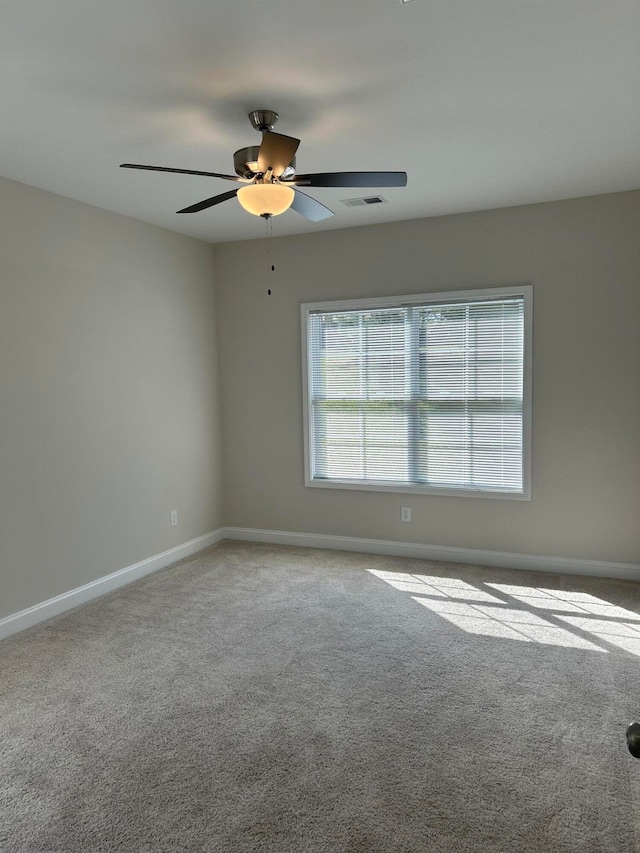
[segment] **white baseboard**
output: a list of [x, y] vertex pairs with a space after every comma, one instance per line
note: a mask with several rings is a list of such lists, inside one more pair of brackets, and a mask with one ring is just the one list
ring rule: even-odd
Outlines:
[[640, 581], [640, 565], [482, 550], [342, 536], [234, 527], [223, 527], [161, 553], [4, 618], [0, 620], [0, 640], [51, 618], [168, 566], [224, 539], [339, 550], [504, 568], [615, 578]]
[[119, 570], [0, 620], [0, 640], [112, 591], [172, 564], [218, 542], [224, 538], [224, 529], [220, 528], [202, 536], [198, 537], [166, 551]]
[[329, 535], [230, 527], [223, 528], [224, 539], [342, 550], [402, 557], [412, 557], [421, 559], [505, 568], [625, 579], [640, 581], [640, 565], [597, 561], [574, 558], [543, 556], [413, 543]]

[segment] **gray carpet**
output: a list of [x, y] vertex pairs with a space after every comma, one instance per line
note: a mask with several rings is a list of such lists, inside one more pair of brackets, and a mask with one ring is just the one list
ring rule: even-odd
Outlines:
[[0, 848], [7, 853], [234, 851], [376, 851], [457, 851], [640, 851], [640, 764], [625, 750], [624, 729], [640, 710], [640, 587], [634, 583], [507, 571], [326, 551], [228, 542], [0, 644]]

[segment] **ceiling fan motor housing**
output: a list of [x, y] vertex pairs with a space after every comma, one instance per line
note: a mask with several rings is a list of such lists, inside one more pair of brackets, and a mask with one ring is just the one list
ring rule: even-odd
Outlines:
[[[242, 178], [251, 179], [257, 174], [259, 150], [261, 146], [249, 146], [236, 151], [233, 156], [235, 172]], [[286, 179], [292, 177], [295, 173], [296, 162], [294, 157], [291, 162], [278, 177]]]

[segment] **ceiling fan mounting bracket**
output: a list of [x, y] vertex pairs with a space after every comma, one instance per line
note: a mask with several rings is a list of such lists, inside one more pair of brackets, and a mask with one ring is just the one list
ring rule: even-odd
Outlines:
[[252, 127], [257, 131], [262, 132], [267, 132], [272, 131], [278, 120], [279, 116], [277, 112], [270, 110], [253, 110], [248, 115]]

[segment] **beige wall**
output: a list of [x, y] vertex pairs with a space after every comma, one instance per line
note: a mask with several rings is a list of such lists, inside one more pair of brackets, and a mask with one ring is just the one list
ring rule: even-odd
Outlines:
[[[0, 180], [0, 618], [213, 530], [221, 524], [219, 423], [212, 246], [10, 181]], [[170, 527], [170, 509], [179, 510], [179, 526]]]
[[[223, 525], [333, 534], [513, 552], [639, 563], [640, 470], [640, 192], [456, 216], [216, 247], [0, 178], [0, 618], [190, 540]], [[303, 484], [301, 373], [299, 304], [304, 301], [460, 289], [524, 282], [534, 284], [533, 498], [531, 502], [306, 489]], [[412, 524], [399, 523], [399, 506], [413, 506]], [[169, 511], [179, 509], [179, 527], [169, 525]], [[218, 329], [222, 404], [218, 404]], [[221, 461], [224, 446], [224, 518]]]
[[[237, 243], [216, 247], [223, 417], [225, 512], [227, 525], [343, 535], [552, 556], [640, 563], [640, 193], [636, 192], [279, 239]], [[534, 288], [533, 498], [531, 502], [312, 489], [304, 488], [299, 304], [308, 301], [460, 289], [530, 282]], [[413, 523], [399, 523], [400, 505], [413, 507]], [[272, 251], [277, 271], [270, 272]]]

